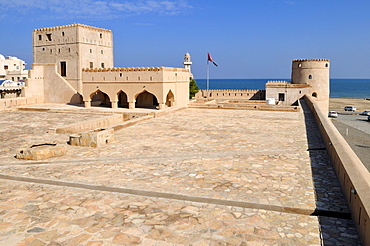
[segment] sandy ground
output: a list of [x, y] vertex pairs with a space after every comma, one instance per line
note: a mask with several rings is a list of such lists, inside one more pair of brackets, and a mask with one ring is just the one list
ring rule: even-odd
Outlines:
[[363, 99], [343, 98], [330, 98], [329, 103], [329, 110], [342, 111], [344, 111], [344, 107], [347, 106], [356, 106], [358, 112], [359, 111], [370, 110], [370, 100]]

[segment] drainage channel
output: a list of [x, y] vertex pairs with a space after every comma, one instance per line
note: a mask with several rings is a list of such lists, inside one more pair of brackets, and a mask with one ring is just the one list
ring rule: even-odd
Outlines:
[[313, 216], [323, 216], [348, 219], [352, 219], [350, 213], [343, 213], [321, 210], [304, 209], [300, 208], [278, 206], [274, 205], [262, 204], [239, 201], [234, 201], [230, 200], [191, 196], [169, 193], [153, 191], [130, 189], [97, 185], [93, 185], [69, 182], [40, 179], [23, 177], [6, 175], [0, 174], [0, 179], [23, 182], [50, 185], [62, 187], [77, 188], [96, 191], [113, 192], [117, 193], [151, 197], [158, 198], [172, 199], [181, 201], [202, 203], [238, 207], [245, 208], [260, 209], [272, 211]]

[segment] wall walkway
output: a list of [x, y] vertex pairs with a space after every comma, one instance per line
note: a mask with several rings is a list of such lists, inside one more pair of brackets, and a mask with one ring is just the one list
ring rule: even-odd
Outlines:
[[370, 174], [363, 164], [326, 115], [326, 112], [322, 112], [322, 111], [311, 97], [305, 96], [304, 99], [308, 106], [309, 106], [315, 117], [326, 147], [328, 153], [333, 165], [352, 214], [352, 218], [356, 225], [360, 237], [362, 241], [363, 245], [370, 245], [370, 217]]

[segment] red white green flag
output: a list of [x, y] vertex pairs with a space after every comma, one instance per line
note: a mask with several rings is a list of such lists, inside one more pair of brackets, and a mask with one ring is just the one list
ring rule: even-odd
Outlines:
[[218, 64], [214, 62], [209, 52], [208, 54], [208, 61], [206, 62], [210, 62], [209, 61], [213, 63], [217, 68], [218, 66]]

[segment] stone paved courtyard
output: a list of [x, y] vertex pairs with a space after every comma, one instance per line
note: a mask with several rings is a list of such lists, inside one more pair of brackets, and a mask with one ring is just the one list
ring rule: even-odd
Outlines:
[[15, 150], [23, 143], [37, 144], [44, 140], [51, 140], [66, 144], [69, 135], [46, 132], [49, 128], [94, 117], [104, 117], [97, 113], [88, 115], [61, 112], [56, 115], [50, 112], [28, 112], [26, 118], [21, 111], [3, 112], [0, 121], [1, 137], [0, 168], [0, 245], [261, 245], [359, 245], [358, 236], [352, 221], [348, 218], [349, 212], [311, 114], [307, 112], [272, 112], [237, 110], [186, 109], [144, 122], [115, 132], [115, 142], [100, 148], [68, 146], [67, 156], [39, 161], [27, 161], [14, 159]]

